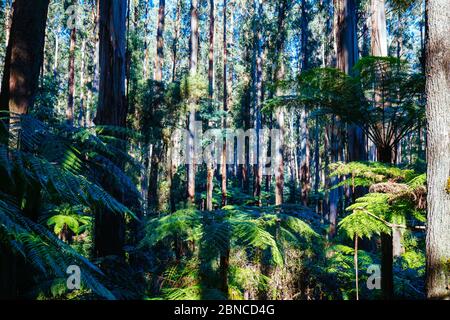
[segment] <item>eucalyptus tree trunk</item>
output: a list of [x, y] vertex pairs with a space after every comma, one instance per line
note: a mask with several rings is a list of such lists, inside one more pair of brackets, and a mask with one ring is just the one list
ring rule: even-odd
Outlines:
[[[40, 70], [43, 62], [45, 35], [49, 0], [36, 0], [31, 3], [25, 0], [16, 0], [12, 6], [13, 13], [9, 32], [6, 36], [8, 43], [6, 50], [5, 60], [0, 98], [0, 111], [7, 111], [22, 115], [28, 113], [33, 106], [38, 84]], [[11, 299], [21, 294], [21, 284], [31, 280], [28, 268], [10, 248], [0, 245], [0, 298]], [[40, 194], [41, 190], [39, 185], [34, 183], [25, 191], [29, 194], [23, 211], [24, 215], [37, 223], [41, 200]], [[0, 143], [8, 144], [8, 123], [0, 123]], [[17, 278], [18, 273], [22, 275], [21, 279]], [[16, 148], [17, 140], [12, 144]]]
[[[275, 66], [274, 70], [275, 94], [280, 97], [283, 93], [279, 85], [279, 83], [285, 78], [285, 68], [283, 59], [284, 55], [286, 38], [286, 22], [288, 7], [288, 0], [279, 0], [277, 7], [277, 23], [278, 33], [275, 44]], [[275, 160], [275, 182], [276, 180], [275, 189], [275, 205], [279, 205], [283, 204], [284, 186], [285, 177], [284, 176], [284, 158], [285, 142], [284, 144], [285, 136], [285, 112], [284, 108], [281, 108], [276, 111], [276, 118], [277, 128], [280, 132], [279, 141], [277, 141]]]
[[[215, 69], [215, 4], [214, 0], [210, 0], [209, 3], [210, 8], [209, 17], [210, 21], [209, 30], [209, 40], [208, 73], [208, 80], [209, 86], [208, 88], [210, 103], [212, 103], [214, 96]], [[206, 210], [211, 211], [213, 210], [213, 193], [214, 187], [213, 183], [214, 175], [214, 165], [211, 160], [207, 164], [207, 178], [206, 189], [207, 193], [206, 200]]]
[[372, 56], [384, 57], [388, 55], [387, 34], [386, 19], [385, 0], [371, 0], [371, 52]]
[[[196, 109], [196, 101], [190, 101], [189, 110], [189, 114], [187, 118], [188, 128], [188, 132], [189, 132], [187, 141], [188, 147], [188, 151], [187, 159], [188, 157], [187, 172], [187, 202], [192, 205], [195, 203], [195, 165], [194, 142], [196, 114], [195, 107]], [[197, 75], [198, 65], [199, 28], [198, 21], [198, 0], [191, 0], [191, 17], [190, 21], [191, 26], [190, 43], [189, 76], [194, 77]]]
[[66, 118], [69, 125], [73, 125], [74, 119], [74, 105], [75, 83], [75, 53], [77, 34], [77, 30], [75, 26], [71, 30], [70, 37], [69, 60], [69, 68], [68, 91], [68, 103], [66, 113]]
[[209, 18], [210, 22], [209, 27], [209, 49], [208, 64], [208, 68], [209, 98], [211, 101], [214, 97], [214, 93], [215, 71], [215, 17], [215, 4], [214, 0], [209, 0]]
[[262, 25], [263, 13], [263, 5], [262, 0], [253, 0], [254, 16], [253, 26], [254, 36], [254, 64], [255, 62], [253, 79], [254, 83], [253, 88], [255, 130], [257, 138], [256, 145], [256, 164], [254, 167], [254, 196], [256, 199], [257, 205], [261, 206], [261, 189], [263, 170], [261, 161], [262, 159], [260, 140], [259, 136], [262, 128], [262, 116], [261, 112], [263, 95], [263, 51], [262, 47], [263, 43]]
[[[387, 34], [385, 6], [385, 0], [371, 0], [371, 54], [374, 56], [385, 57], [388, 55]], [[401, 240], [397, 231], [390, 234], [382, 234], [381, 239], [381, 245], [382, 257], [381, 265], [382, 277], [381, 282], [383, 293], [385, 299], [392, 299], [394, 294], [393, 281], [393, 258], [394, 254], [393, 250], [394, 246], [398, 246]], [[395, 160], [394, 155], [393, 148], [385, 146], [377, 146], [377, 160], [383, 163], [393, 164]], [[375, 98], [377, 101], [381, 100], [380, 93], [375, 93]]]
[[[8, 44], [6, 53], [0, 99], [0, 111], [8, 111], [18, 114], [27, 114], [33, 106], [37, 90], [40, 70], [43, 62], [45, 33], [49, 3], [49, 0], [38, 0], [31, 2], [24, 0], [16, 0], [13, 4], [13, 15]], [[3, 131], [0, 135], [5, 137], [7, 133]]]
[[[95, 125], [102, 125], [122, 127], [126, 127], [127, 109], [125, 84], [126, 72], [126, 32], [127, 2], [118, 0], [99, 0], [99, 57], [100, 75], [98, 104], [96, 117], [94, 121]], [[95, 216], [95, 225], [94, 250], [97, 257], [103, 257], [111, 255], [124, 256], [123, 248], [125, 239], [125, 224], [124, 217], [109, 211], [104, 208], [97, 208]], [[102, 177], [103, 187], [119, 200], [124, 201], [124, 195], [119, 186], [114, 186], [109, 177]]]
[[[223, 0], [223, 110], [224, 114], [222, 125], [225, 130], [227, 127], [228, 98], [228, 84], [227, 86], [228, 79], [227, 75], [228, 71], [228, 56], [227, 23], [228, 9], [227, 4], [227, 0]], [[222, 202], [222, 206], [225, 206], [227, 202], [227, 145], [225, 142], [223, 145], [221, 157], [221, 182]]]
[[[166, 178], [162, 176], [161, 172], [167, 173], [162, 158], [167, 158], [166, 152], [170, 149], [166, 142], [168, 140], [163, 138], [163, 134], [161, 129], [155, 130], [155, 137], [157, 141], [153, 145], [150, 169], [150, 177], [149, 196], [148, 198], [150, 207], [157, 209], [162, 206], [162, 199], [165, 198], [164, 193], [164, 183]], [[156, 44], [155, 65], [154, 72], [155, 92], [159, 95], [163, 93], [163, 74], [164, 52], [164, 40], [165, 18], [165, 0], [160, 0], [159, 2], [157, 30], [156, 35]], [[153, 113], [162, 106], [155, 104], [152, 106], [152, 113]], [[161, 124], [155, 124], [159, 127]]]
[[[336, 0], [337, 27], [335, 35], [336, 39], [336, 48], [337, 68], [349, 75], [352, 75], [352, 69], [359, 59], [359, 55], [357, 31], [357, 13], [355, 0]], [[366, 160], [366, 156], [365, 137], [361, 128], [355, 125], [349, 125], [348, 130], [348, 161], [362, 161]]]
[[159, 0], [158, 21], [157, 32], [156, 43], [157, 45], [155, 59], [155, 65], [154, 80], [157, 82], [162, 82], [163, 77], [162, 72], [163, 74], [164, 50], [164, 39], [165, 17], [165, 0]]
[[[303, 205], [308, 206], [309, 193], [311, 188], [310, 159], [310, 154], [311, 156], [309, 137], [308, 116], [307, 106], [304, 106], [300, 112], [299, 124], [300, 128], [300, 170], [299, 170], [301, 189], [301, 200]], [[302, 26], [301, 35], [301, 72], [306, 72], [309, 68], [309, 62], [310, 58], [309, 53], [309, 20], [307, 4], [307, 0], [302, 0], [301, 5], [301, 28]]]
[[173, 41], [172, 48], [172, 82], [175, 82], [176, 78], [177, 69], [178, 49], [178, 44], [181, 26], [181, 10], [182, 0], [178, 0], [176, 9], [175, 28]]
[[450, 135], [449, 131], [450, 125], [450, 91], [449, 70], [450, 62], [449, 58], [450, 42], [449, 34], [450, 30], [450, 2], [446, 0], [429, 0], [426, 7], [427, 21], [426, 64], [427, 82], [426, 86], [428, 130], [427, 146], [428, 180], [428, 207], [427, 211], [428, 221], [426, 244], [427, 262], [426, 267], [427, 273], [426, 286], [428, 299], [445, 299], [450, 300], [450, 186]]
[[85, 98], [85, 69], [86, 63], [85, 59], [86, 53], [86, 41], [87, 40], [83, 39], [81, 49], [81, 56], [80, 77], [80, 115], [81, 115], [79, 119], [80, 123], [80, 125], [86, 127], [87, 125], [87, 120], [86, 115], [87, 117]]

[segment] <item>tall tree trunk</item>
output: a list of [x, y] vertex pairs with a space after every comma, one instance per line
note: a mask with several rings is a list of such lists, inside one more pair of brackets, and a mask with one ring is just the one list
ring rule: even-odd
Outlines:
[[86, 41], [87, 40], [83, 39], [81, 49], [81, 56], [80, 77], [80, 120], [80, 125], [86, 127], [87, 125], [87, 120], [86, 116], [87, 114], [86, 110], [85, 95], [85, 67], [86, 63], [85, 58], [86, 52]]
[[[275, 94], [280, 97], [283, 93], [280, 87], [280, 82], [285, 78], [284, 54], [286, 38], [286, 19], [288, 8], [288, 1], [284, 0], [279, 0], [277, 8], [277, 23], [278, 33], [275, 45], [275, 63], [274, 73]], [[285, 112], [284, 108], [281, 108], [276, 111], [276, 118], [277, 128], [280, 132], [280, 134], [277, 141], [272, 141], [272, 143], [276, 143], [275, 166], [275, 205], [282, 205], [284, 201], [284, 171], [285, 129]]]
[[263, 157], [261, 147], [260, 135], [262, 127], [262, 116], [261, 111], [263, 99], [263, 49], [262, 51], [263, 39], [262, 23], [263, 15], [263, 4], [261, 0], [254, 0], [253, 4], [255, 17], [253, 22], [254, 34], [254, 61], [255, 65], [254, 70], [254, 85], [253, 93], [255, 118], [256, 142], [256, 164], [254, 168], [254, 196], [256, 200], [256, 204], [260, 206], [262, 205], [261, 198], [261, 189], [263, 172], [262, 161]]
[[[5, 60], [1, 92], [0, 97], [0, 111], [8, 111], [18, 114], [27, 114], [33, 105], [38, 85], [39, 73], [43, 61], [45, 34], [49, 0], [36, 0], [31, 3], [26, 0], [16, 0], [13, 4], [13, 14], [9, 40]], [[4, 138], [8, 132], [1, 132], [0, 135]]]
[[[195, 203], [195, 156], [194, 152], [195, 148], [194, 144], [196, 113], [196, 101], [190, 101], [189, 110], [189, 114], [187, 118], [189, 135], [187, 140], [188, 148], [187, 181], [187, 202], [192, 205]], [[194, 78], [197, 74], [198, 66], [199, 27], [198, 22], [198, 0], [191, 0], [191, 16], [190, 23], [191, 27], [190, 42], [189, 75]]]
[[163, 77], [162, 73], [164, 58], [164, 39], [165, 17], [165, 0], [159, 0], [158, 22], [157, 31], [157, 36], [156, 40], [157, 46], [155, 60], [155, 65], [154, 80], [157, 82], [162, 82]]
[[[374, 56], [384, 57], [388, 55], [387, 34], [385, 6], [385, 0], [371, 0], [371, 54]], [[392, 299], [394, 294], [393, 283], [393, 242], [394, 240], [392, 234], [384, 234], [381, 236], [382, 258], [382, 278], [381, 283], [384, 296], [385, 299]], [[392, 147], [382, 146], [377, 146], [377, 155], [378, 161], [385, 163], [392, 164], [394, 160]], [[379, 100], [379, 94], [376, 94], [376, 99]]]
[[[310, 145], [309, 138], [308, 115], [307, 108], [305, 105], [301, 111], [299, 122], [300, 130], [300, 137], [301, 141], [300, 146], [300, 167], [299, 171], [301, 188], [301, 198], [303, 205], [308, 206], [309, 193], [311, 188], [310, 159]], [[301, 28], [302, 26], [301, 35], [301, 68], [300, 72], [304, 72], [308, 70], [310, 57], [309, 54], [309, 20], [307, 4], [307, 0], [302, 0], [301, 7]]]
[[[38, 0], [31, 2], [24, 0], [16, 0], [12, 6], [13, 14], [6, 52], [0, 99], [0, 111], [8, 111], [19, 114], [27, 114], [33, 106], [38, 84], [40, 69], [43, 62], [45, 32], [49, 2], [48, 0]], [[2, 246], [0, 254], [0, 298], [7, 298], [15, 297], [19, 294], [20, 286], [18, 282], [22, 282], [16, 275], [25, 271], [23, 264], [19, 262], [14, 252]], [[29, 198], [23, 211], [26, 216], [36, 222], [40, 204], [40, 186], [34, 185], [28, 190]], [[8, 144], [8, 123], [0, 123], [0, 143]], [[23, 281], [31, 280], [24, 276]]]
[[[210, 8], [209, 15], [210, 22], [209, 29], [209, 40], [208, 73], [208, 92], [209, 100], [212, 105], [214, 97], [215, 71], [215, 4], [214, 0], [209, 0], [209, 4]], [[207, 165], [207, 177], [206, 190], [207, 194], [206, 199], [206, 210], [211, 211], [213, 210], [213, 193], [214, 187], [213, 183], [214, 175], [214, 164], [211, 158]]]
[[181, 27], [181, 7], [182, 3], [181, 0], [178, 0], [176, 9], [175, 28], [174, 37], [172, 47], [172, 82], [175, 82], [176, 78], [177, 70], [178, 48], [178, 44], [180, 31]]
[[450, 187], [450, 136], [449, 132], [450, 124], [450, 115], [449, 111], [450, 105], [450, 60], [448, 55], [450, 48], [450, 2], [445, 0], [429, 0], [426, 7], [427, 21], [426, 66], [427, 84], [426, 84], [428, 128], [427, 132], [428, 194], [428, 222], [426, 243], [427, 263], [427, 274], [426, 285], [428, 299], [445, 299], [450, 300]]
[[[223, 103], [223, 110], [224, 114], [222, 126], [223, 126], [223, 130], [227, 128], [228, 97], [228, 87], [227, 83], [228, 79], [227, 77], [228, 67], [228, 56], [227, 25], [227, 13], [228, 9], [227, 4], [227, 0], [223, 0], [223, 64]], [[221, 182], [222, 202], [222, 206], [225, 206], [227, 203], [227, 144], [223, 143], [221, 158]]]
[[69, 69], [68, 92], [68, 104], [67, 108], [66, 113], [67, 122], [71, 125], [73, 125], [74, 119], [74, 105], [75, 83], [75, 50], [76, 46], [77, 30], [75, 26], [71, 31], [70, 38], [69, 61]]
[[[127, 2], [118, 0], [99, 0], [99, 17], [100, 21], [99, 28], [99, 56], [100, 74], [99, 93], [97, 113], [94, 123], [98, 125], [104, 125], [122, 127], [126, 127], [127, 110], [125, 85], [126, 71], [126, 32]], [[125, 237], [125, 222], [123, 216], [110, 212], [104, 208], [98, 208], [95, 217], [95, 233], [94, 248], [97, 258], [112, 255], [123, 257], [124, 253], [123, 249]], [[111, 182], [109, 177], [102, 177], [104, 188], [119, 200], [124, 201], [124, 194]]]
[[[337, 16], [336, 47], [337, 68], [349, 75], [352, 75], [352, 70], [359, 58], [357, 30], [357, 12], [355, 2], [355, 0], [336, 0], [335, 2], [336, 8], [335, 8]], [[348, 132], [348, 155], [349, 161], [362, 161], [366, 160], [366, 156], [365, 137], [361, 128], [355, 125], [349, 125]]]
[[209, 94], [209, 98], [211, 102], [214, 97], [214, 93], [215, 71], [215, 4], [214, 0], [209, 0], [210, 11], [209, 16], [210, 21], [209, 30], [209, 50], [208, 63], [209, 61], [208, 68], [208, 80], [209, 86], [208, 90]]

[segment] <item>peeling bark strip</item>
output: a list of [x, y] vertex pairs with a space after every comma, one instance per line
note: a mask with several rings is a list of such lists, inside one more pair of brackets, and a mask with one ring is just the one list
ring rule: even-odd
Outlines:
[[450, 29], [450, 2], [446, 0], [428, 0], [426, 4], [427, 23], [426, 62], [426, 70], [427, 82], [426, 86], [428, 131], [427, 147], [428, 179], [428, 223], [426, 244], [427, 262], [427, 276], [426, 285], [428, 298], [435, 299], [450, 299], [450, 195], [446, 192], [450, 171], [450, 70], [450, 39], [449, 35]]
[[[126, 74], [126, 30], [127, 2], [120, 0], [99, 0], [99, 7], [100, 15], [99, 38], [100, 44], [99, 57], [100, 73], [99, 98], [96, 118], [94, 121], [96, 125], [105, 125], [122, 127], [126, 126], [127, 107], [126, 102], [125, 80]], [[125, 232], [124, 218], [120, 215], [109, 212], [103, 209], [98, 209], [96, 213], [95, 232], [95, 254], [100, 257], [111, 255], [115, 255], [122, 256]], [[108, 181], [108, 177], [104, 177], [104, 184], [105, 190], [109, 192], [119, 200], [123, 200], [123, 196], [114, 184]]]

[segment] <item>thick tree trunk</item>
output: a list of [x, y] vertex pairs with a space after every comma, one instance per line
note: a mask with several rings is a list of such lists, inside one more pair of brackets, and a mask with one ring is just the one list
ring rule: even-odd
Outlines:
[[[40, 70], [43, 61], [45, 34], [49, 0], [36, 0], [31, 3], [26, 0], [16, 0], [13, 4], [13, 14], [8, 45], [6, 53], [0, 99], [0, 111], [8, 111], [18, 114], [27, 114], [30, 109], [33, 105], [37, 89]], [[7, 133], [2, 132], [1, 134], [4, 138]]]
[[[355, 2], [355, 0], [335, 0], [335, 7], [337, 23], [337, 27], [335, 32], [336, 42], [336, 48], [337, 68], [348, 75], [352, 75], [353, 68], [359, 58], [357, 31], [357, 12]], [[366, 156], [365, 137], [361, 128], [354, 125], [349, 125], [348, 132], [348, 155], [349, 161], [362, 161], [366, 160]]]
[[427, 276], [426, 285], [428, 299], [450, 299], [450, 181], [450, 136], [449, 132], [450, 124], [450, 59], [449, 55], [450, 45], [450, 2], [446, 0], [429, 0], [426, 7], [427, 21], [426, 66], [427, 84], [426, 84], [428, 128], [427, 132], [428, 194], [428, 221], [426, 245], [427, 259]]
[[385, 7], [385, 0], [371, 0], [371, 52], [372, 56], [377, 56], [384, 57], [388, 55], [387, 36], [386, 18]]
[[[99, 54], [100, 76], [98, 105], [96, 117], [94, 121], [96, 125], [104, 125], [126, 127], [127, 108], [125, 87], [126, 67], [126, 28], [127, 6], [126, 1], [114, 0], [99, 0], [100, 23], [99, 36], [100, 49]], [[96, 257], [103, 257], [111, 255], [124, 256], [123, 248], [125, 237], [125, 226], [124, 217], [102, 208], [97, 210], [95, 217], [95, 237], [94, 244]], [[119, 200], [124, 201], [124, 195], [107, 177], [103, 177], [104, 188]]]

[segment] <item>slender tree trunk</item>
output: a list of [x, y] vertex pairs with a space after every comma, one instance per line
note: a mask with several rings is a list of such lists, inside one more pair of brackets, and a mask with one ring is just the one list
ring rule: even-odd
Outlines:
[[86, 61], [85, 63], [86, 47], [86, 41], [87, 40], [83, 39], [81, 49], [81, 56], [80, 77], [80, 120], [80, 125], [86, 127], [87, 125], [86, 115], [87, 115], [86, 109], [85, 96], [85, 69]]
[[[215, 4], [214, 0], [209, 1], [210, 10], [209, 17], [210, 21], [209, 30], [209, 54], [208, 58], [209, 62], [208, 67], [208, 84], [209, 82], [208, 92], [210, 103], [213, 103], [214, 95], [215, 71]], [[206, 189], [207, 193], [206, 200], [206, 211], [213, 211], [213, 194], [214, 186], [213, 182], [214, 176], [214, 165], [212, 159], [209, 160], [211, 161], [207, 163], [207, 178]]]
[[210, 11], [209, 16], [210, 21], [209, 30], [209, 54], [208, 58], [209, 62], [208, 69], [209, 97], [209, 99], [212, 101], [214, 97], [214, 93], [215, 71], [215, 4], [214, 0], [209, 0]]
[[159, 0], [158, 22], [157, 31], [157, 37], [156, 41], [157, 45], [155, 60], [155, 65], [154, 80], [157, 82], [162, 82], [163, 76], [163, 72], [164, 54], [164, 39], [165, 17], [165, 0]]
[[256, 164], [254, 168], [254, 196], [256, 199], [257, 205], [261, 206], [261, 188], [263, 171], [262, 164], [263, 155], [261, 149], [260, 133], [262, 128], [262, 116], [261, 112], [263, 95], [263, 52], [262, 48], [263, 42], [262, 26], [263, 10], [263, 5], [261, 0], [254, 0], [254, 33], [255, 37], [254, 58], [255, 62], [254, 75], [254, 94], [255, 126], [257, 139], [256, 146]]
[[[195, 109], [196, 107], [196, 101], [190, 101], [188, 120], [187, 119], [189, 132], [187, 141], [188, 145], [187, 183], [187, 202], [192, 205], [195, 203], [195, 156], [194, 152], [195, 148], [194, 144], [196, 113]], [[198, 0], [191, 0], [191, 23], [190, 46], [189, 73], [191, 77], [195, 77], [197, 75], [198, 65], [199, 30], [198, 19]]]
[[74, 119], [74, 105], [75, 83], [75, 53], [77, 33], [77, 29], [74, 27], [71, 31], [70, 39], [69, 60], [69, 69], [68, 92], [68, 104], [67, 108], [66, 113], [67, 122], [71, 125], [73, 125]]
[[[223, 120], [223, 129], [227, 129], [228, 96], [228, 87], [227, 83], [228, 79], [227, 77], [228, 67], [228, 56], [227, 25], [227, 11], [228, 9], [227, 4], [227, 0], [223, 0], [223, 51], [223, 64], [224, 68], [223, 73], [224, 73], [223, 77], [223, 111], [225, 114]], [[222, 206], [225, 206], [227, 203], [227, 144], [223, 143], [221, 158], [221, 180], [222, 202]]]
[[450, 136], [449, 132], [450, 124], [450, 90], [449, 71], [450, 63], [449, 57], [450, 43], [449, 33], [450, 29], [450, 2], [445, 0], [430, 0], [426, 2], [427, 26], [426, 57], [426, 68], [427, 82], [426, 87], [428, 128], [427, 132], [428, 194], [428, 223], [426, 243], [427, 263], [427, 277], [426, 281], [427, 297], [431, 299], [445, 299], [450, 300], [450, 186]]
[[178, 48], [178, 44], [180, 31], [181, 27], [181, 4], [182, 4], [181, 0], [178, 0], [177, 5], [176, 14], [175, 29], [173, 42], [172, 47], [172, 82], [175, 82], [176, 78], [177, 70]]
[[[278, 17], [277, 20], [278, 33], [275, 46], [275, 65], [274, 72], [275, 94], [280, 97], [283, 93], [280, 87], [280, 82], [285, 78], [284, 54], [286, 38], [286, 17], [288, 9], [288, 1], [284, 0], [280, 0], [278, 3], [277, 12]], [[275, 205], [282, 205], [284, 201], [284, 181], [285, 183], [284, 172], [285, 128], [285, 112], [284, 108], [281, 108], [276, 111], [276, 118], [277, 128], [280, 133], [278, 141], [272, 141], [272, 143], [276, 143], [275, 166]]]

